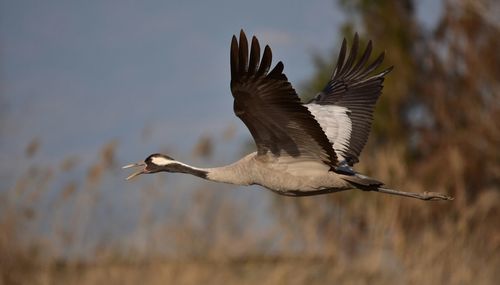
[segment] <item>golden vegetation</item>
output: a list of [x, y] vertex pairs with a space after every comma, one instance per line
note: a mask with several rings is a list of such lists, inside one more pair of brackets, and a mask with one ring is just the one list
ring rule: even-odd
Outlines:
[[[163, 176], [149, 177], [132, 192], [124, 192], [120, 195], [139, 195], [140, 211], [134, 246], [119, 244], [111, 233], [84, 256], [75, 259], [68, 252], [85, 249], [85, 238], [102, 216], [93, 216], [106, 190], [106, 181], [121, 179], [123, 175], [116, 172], [118, 142], [106, 143], [95, 162], [89, 167], [85, 181], [72, 180], [62, 183], [58, 190], [50, 186], [80, 165], [77, 157], [66, 158], [58, 169], [31, 166], [13, 188], [0, 192], [0, 284], [336, 284], [498, 284], [500, 280], [500, 152], [497, 148], [500, 144], [500, 53], [500, 31], [487, 14], [489, 2], [445, 1], [444, 14], [434, 32], [424, 32], [416, 21], [412, 1], [359, 1], [343, 1], [344, 7], [359, 18], [358, 27], [348, 23], [344, 30], [361, 29], [374, 40], [375, 47], [387, 49], [388, 62], [397, 67], [388, 79], [376, 114], [375, 129], [357, 169], [405, 191], [433, 191], [453, 194], [456, 199], [451, 202], [425, 202], [358, 191], [298, 199], [278, 196], [265, 192], [250, 195], [233, 187], [209, 183], [195, 184], [188, 189], [168, 189], [169, 184]], [[204, 159], [210, 159], [220, 139], [204, 136], [192, 153]], [[310, 83], [312, 89], [321, 88], [330, 71], [319, 67], [320, 72]], [[33, 228], [44, 220], [49, 233], [42, 236], [31, 236]], [[26, 154], [31, 157], [42, 147], [36, 138], [28, 146]], [[235, 134], [230, 127], [221, 139], [229, 141]], [[109, 225], [110, 232], [120, 228], [116, 225]], [[160, 215], [155, 211], [163, 206], [164, 210]]]

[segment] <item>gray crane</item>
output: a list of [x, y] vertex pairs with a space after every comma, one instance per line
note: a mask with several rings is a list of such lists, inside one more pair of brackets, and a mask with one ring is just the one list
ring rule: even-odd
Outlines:
[[138, 167], [142, 169], [127, 177], [127, 181], [139, 175], [161, 172], [186, 173], [212, 181], [242, 185], [260, 185], [278, 194], [289, 196], [309, 196], [336, 192], [353, 189], [397, 195], [425, 200], [453, 200], [450, 196], [433, 192], [414, 193], [389, 189], [381, 182], [356, 172], [353, 168], [367, 140], [371, 128], [374, 106], [381, 92], [385, 75], [392, 71], [392, 66], [376, 73], [384, 58], [383, 52], [372, 63], [368, 63], [372, 49], [371, 40], [367, 45], [362, 55], [358, 57], [359, 39], [356, 33], [347, 57], [346, 41], [344, 38], [339, 54], [336, 67], [331, 78], [326, 87], [307, 103], [302, 103], [296, 92], [283, 72], [284, 66], [280, 60], [271, 70], [272, 54], [271, 49], [266, 45], [262, 54], [258, 40], [254, 35], [251, 42], [250, 53], [246, 36], [242, 29], [238, 40], [233, 36], [230, 49], [231, 91], [234, 98], [234, 113], [242, 120], [249, 130], [256, 144], [257, 151], [247, 155], [235, 163], [226, 166], [211, 168], [197, 168], [178, 161], [169, 156], [159, 153], [150, 155], [142, 162], [127, 165], [122, 168]]

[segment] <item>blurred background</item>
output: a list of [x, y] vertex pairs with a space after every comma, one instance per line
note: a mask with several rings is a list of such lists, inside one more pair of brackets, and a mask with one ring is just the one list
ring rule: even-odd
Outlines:
[[[0, 284], [334, 284], [500, 284], [500, 248], [500, 1], [487, 0], [398, 1], [328, 0], [275, 2], [271, 1], [58, 1], [0, 1]], [[232, 162], [255, 148], [246, 127], [233, 114], [229, 83], [229, 42], [241, 28], [272, 47], [275, 61], [283, 60], [287, 76], [305, 100], [323, 88], [331, 73], [343, 37], [350, 42], [355, 31], [359, 33], [363, 43], [373, 39], [375, 52], [387, 51], [385, 66], [395, 65], [376, 108], [372, 134], [356, 169], [404, 191], [431, 191], [449, 193], [456, 198], [451, 202], [427, 202], [355, 191], [305, 198], [282, 197], [256, 187], [237, 187], [206, 182], [190, 176], [162, 174], [141, 177], [128, 183], [123, 180], [130, 173], [121, 169], [122, 165], [142, 160], [151, 153], [162, 152], [193, 165], [208, 167]]]

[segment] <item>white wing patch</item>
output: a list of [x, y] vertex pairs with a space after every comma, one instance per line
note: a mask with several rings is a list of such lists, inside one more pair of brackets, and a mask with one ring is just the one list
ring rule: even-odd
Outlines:
[[339, 161], [345, 160], [344, 154], [347, 152], [351, 135], [352, 127], [352, 123], [349, 114], [349, 110], [344, 107], [333, 105], [328, 105], [309, 104], [305, 105], [318, 122], [329, 140], [331, 142], [336, 153]]

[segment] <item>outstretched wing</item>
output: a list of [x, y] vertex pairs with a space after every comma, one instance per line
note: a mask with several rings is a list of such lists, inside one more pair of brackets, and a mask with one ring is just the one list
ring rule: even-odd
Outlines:
[[234, 35], [232, 39], [230, 60], [231, 64], [231, 89], [234, 99], [234, 112], [245, 124], [251, 133], [257, 146], [257, 151], [260, 156], [270, 152], [278, 157], [285, 152], [289, 156], [321, 161], [333, 168], [337, 163], [336, 155], [327, 137], [318, 123], [308, 109], [302, 103], [287, 78], [282, 72], [284, 67], [282, 62], [278, 62], [276, 66], [269, 72], [272, 59], [272, 53], [270, 47], [266, 46], [260, 61], [260, 48], [258, 40], [253, 36], [249, 56], [248, 51], [248, 44], [245, 34], [241, 30], [239, 43]]
[[346, 39], [343, 40], [336, 67], [331, 79], [323, 90], [312, 101], [305, 105], [314, 116], [324, 130], [336, 153], [339, 162], [344, 162], [351, 166], [360, 160], [358, 158], [368, 138], [373, 118], [373, 109], [383, 87], [384, 76], [393, 69], [390, 67], [378, 73], [373, 73], [381, 64], [384, 58], [384, 53], [380, 54], [371, 64], [367, 64], [372, 50], [372, 42], [368, 42], [367, 46], [361, 57], [358, 60], [359, 35], [355, 34], [353, 43], [346, 61]]

